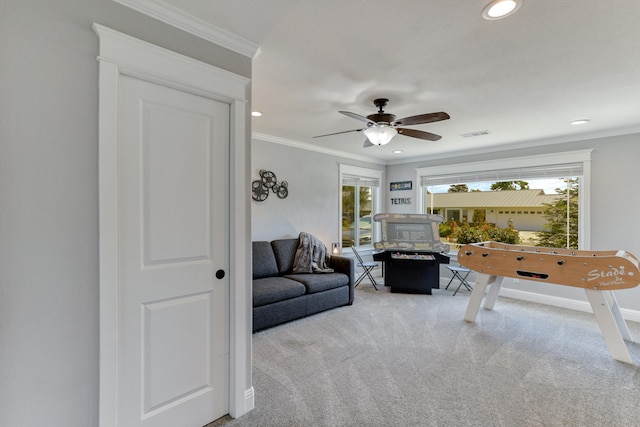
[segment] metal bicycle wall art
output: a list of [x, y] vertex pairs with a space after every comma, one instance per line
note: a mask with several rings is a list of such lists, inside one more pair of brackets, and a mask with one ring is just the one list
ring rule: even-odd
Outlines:
[[273, 172], [262, 169], [258, 172], [261, 178], [252, 182], [252, 199], [259, 202], [265, 201], [268, 197], [271, 190], [274, 193], [281, 199], [285, 199], [288, 195], [288, 185], [287, 181], [278, 182], [276, 176]]

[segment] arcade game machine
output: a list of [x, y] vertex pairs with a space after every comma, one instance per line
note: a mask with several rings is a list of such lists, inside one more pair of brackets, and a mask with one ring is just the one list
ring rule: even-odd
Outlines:
[[444, 254], [449, 252], [450, 247], [440, 241], [438, 226], [443, 220], [442, 216], [426, 214], [402, 214], [382, 213], [374, 216], [374, 221], [381, 222], [382, 236], [382, 241], [373, 243], [376, 250], [372, 256], [375, 261], [384, 262], [383, 266], [385, 285], [390, 287], [391, 292], [431, 294], [433, 288], [439, 288], [439, 263], [449, 264], [449, 257]]

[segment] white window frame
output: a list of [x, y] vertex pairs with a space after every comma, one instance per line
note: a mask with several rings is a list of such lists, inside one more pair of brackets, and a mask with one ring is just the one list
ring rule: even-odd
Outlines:
[[359, 242], [355, 242], [355, 248], [372, 248], [379, 234], [379, 225], [373, 221], [373, 215], [380, 212], [382, 199], [381, 195], [383, 171], [379, 170], [366, 168], [343, 164], [339, 164], [339, 205], [338, 219], [339, 241], [342, 242], [342, 187], [345, 176], [356, 176], [365, 179], [375, 179], [380, 184], [376, 187], [372, 187], [372, 236], [371, 245], [359, 246]]
[[416, 168], [416, 181], [421, 186], [418, 195], [418, 203], [416, 203], [416, 213], [420, 213], [425, 202], [424, 197], [425, 191], [421, 183], [424, 177], [428, 177], [498, 170], [549, 166], [576, 163], [582, 163], [583, 172], [580, 181], [579, 202], [579, 232], [578, 240], [580, 249], [590, 249], [590, 242], [591, 228], [590, 224], [591, 182], [591, 149], [511, 158], [439, 166]]

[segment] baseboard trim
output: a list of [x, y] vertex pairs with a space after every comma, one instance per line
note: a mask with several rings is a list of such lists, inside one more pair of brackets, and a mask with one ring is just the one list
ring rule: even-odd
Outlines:
[[255, 408], [255, 395], [254, 388], [252, 387], [246, 390], [245, 391], [245, 400], [244, 398], [245, 406], [245, 413], [249, 412]]
[[[503, 287], [500, 291], [500, 296], [553, 306], [577, 311], [593, 313], [593, 311], [589, 302], [542, 294]], [[640, 311], [621, 308], [620, 310], [625, 320], [629, 321], [640, 322]]]
[[[583, 312], [594, 313], [588, 301], [584, 301], [554, 296], [532, 292], [503, 287], [500, 291], [500, 296], [510, 298], [542, 304]], [[621, 308], [620, 310], [623, 316], [626, 321], [640, 322], [640, 311], [636, 310]], [[440, 289], [444, 289], [448, 282], [449, 278], [441, 278], [440, 283]]]

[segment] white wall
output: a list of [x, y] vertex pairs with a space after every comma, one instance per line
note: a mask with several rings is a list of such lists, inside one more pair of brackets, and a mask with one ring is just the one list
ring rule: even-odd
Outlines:
[[341, 189], [339, 181], [339, 163], [384, 170], [384, 166], [301, 149], [285, 145], [263, 141], [254, 138], [252, 142], [252, 158], [251, 181], [259, 179], [259, 170], [264, 169], [274, 172], [277, 178], [288, 182], [289, 196], [285, 199], [280, 199], [273, 193], [263, 202], [252, 201], [252, 240], [272, 240], [281, 238], [296, 237], [303, 231], [313, 234], [329, 247], [334, 242], [339, 242], [340, 213], [339, 196]]
[[[390, 167], [388, 165], [386, 169], [388, 182], [385, 184], [384, 189], [383, 205], [387, 212], [394, 213], [422, 213], [419, 204], [418, 198], [420, 187], [416, 180], [416, 175], [415, 166], [405, 167]], [[406, 181], [412, 181], [412, 190], [390, 191], [390, 182], [403, 182]], [[393, 204], [391, 198], [397, 198], [410, 199], [411, 204]]]
[[0, 119], [0, 425], [5, 426], [41, 426], [79, 427], [96, 426], [98, 422], [98, 153], [98, 41], [90, 25], [95, 22], [245, 76], [251, 75], [251, 60], [145, 17], [109, 0], [32, 0], [28, 1], [3, 1], [0, 7]]

